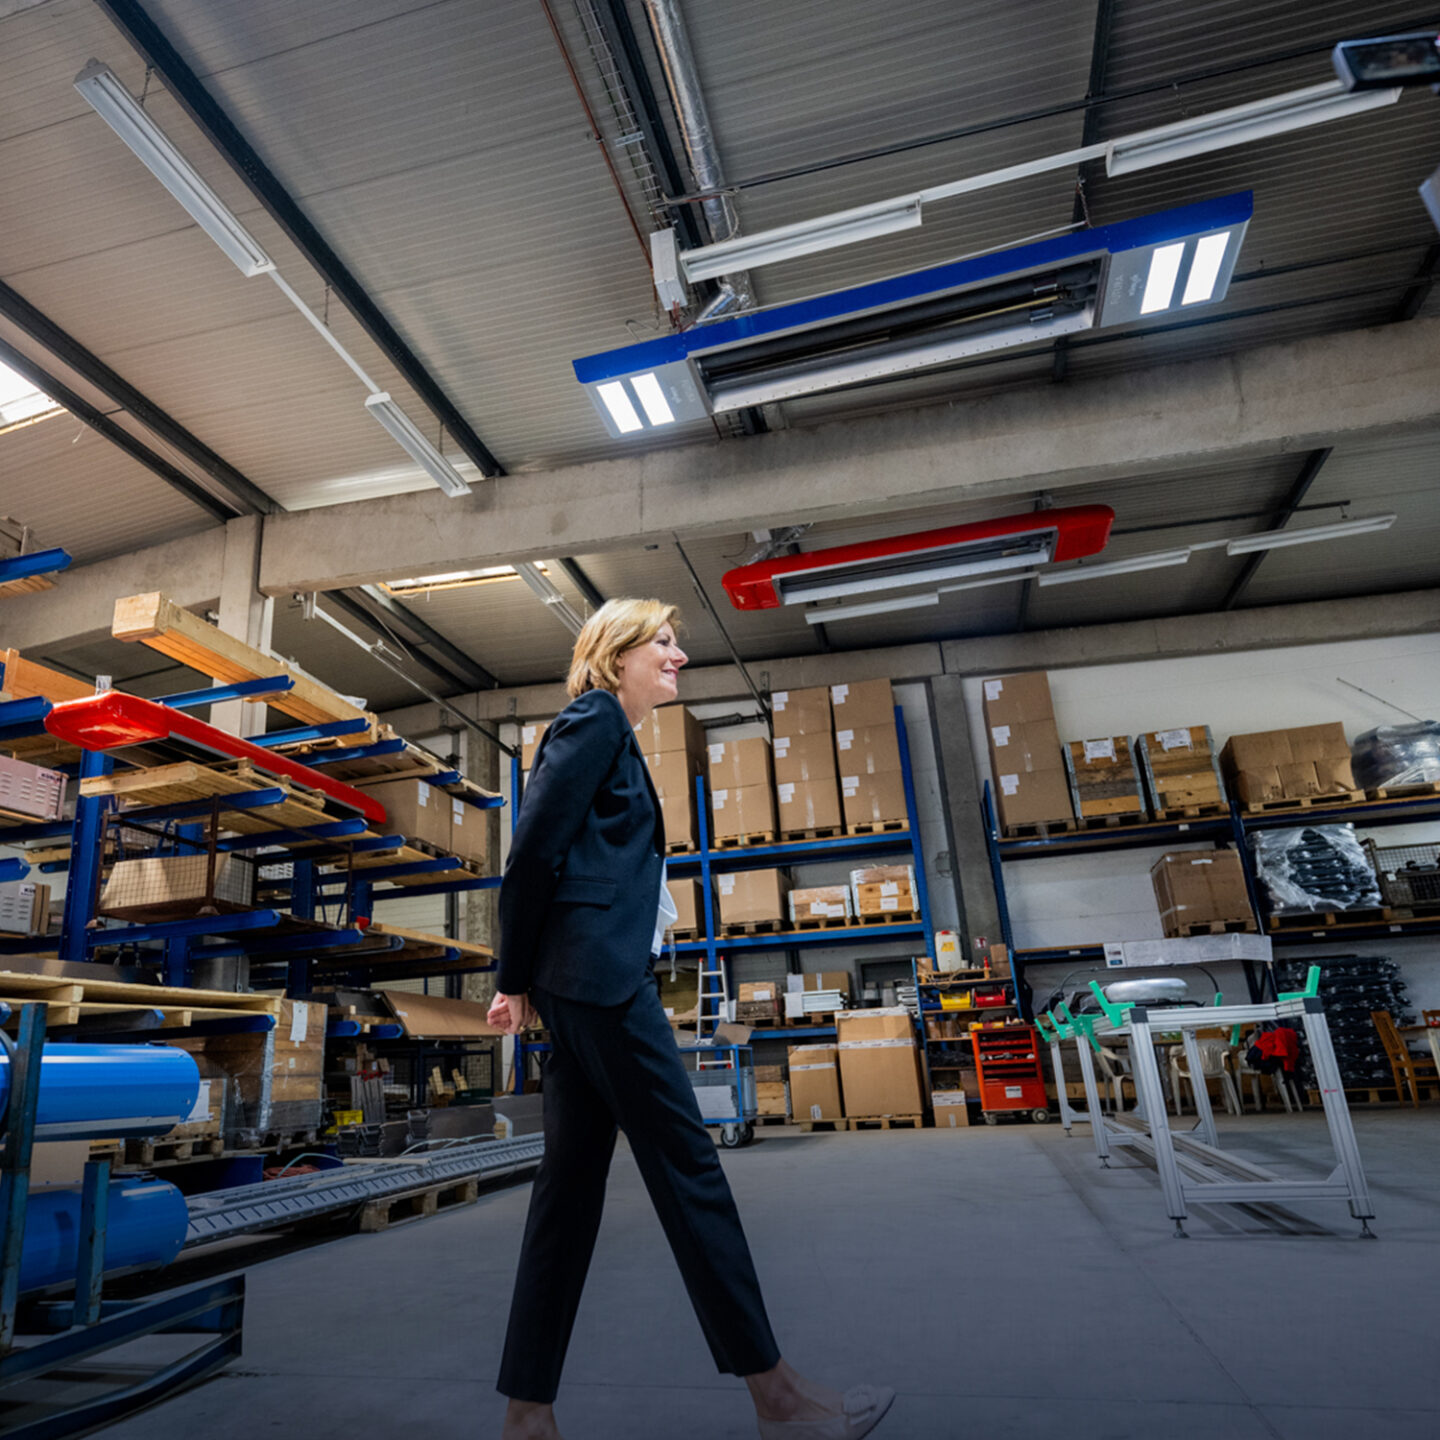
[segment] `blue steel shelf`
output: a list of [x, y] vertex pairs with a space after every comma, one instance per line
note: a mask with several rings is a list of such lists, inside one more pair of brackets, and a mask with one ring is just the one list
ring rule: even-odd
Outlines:
[[62, 549], [57, 547], [22, 555], [0, 559], [0, 584], [47, 575], [66, 569], [72, 562], [72, 557]]
[[798, 1026], [764, 1029], [752, 1029], [750, 1039], [756, 1040], [796, 1039], [800, 1040], [824, 1038], [834, 1038], [837, 1034], [837, 1027], [833, 1026]]
[[[847, 855], [868, 855], [912, 848], [912, 832], [907, 830], [809, 841], [784, 842], [762, 846], [733, 847], [703, 852], [703, 859], [707, 861], [712, 871], [753, 869], [809, 863], [814, 864], [843, 860]], [[702, 852], [692, 852], [666, 857], [667, 872], [684, 876], [700, 869]]]
[[[717, 951], [750, 949], [807, 948], [846, 945], [925, 935], [928, 928], [924, 922], [905, 922], [896, 924], [841, 927], [822, 930], [780, 931], [751, 936], [720, 937], [713, 943]], [[676, 954], [706, 953], [710, 942], [697, 940], [675, 944]]]

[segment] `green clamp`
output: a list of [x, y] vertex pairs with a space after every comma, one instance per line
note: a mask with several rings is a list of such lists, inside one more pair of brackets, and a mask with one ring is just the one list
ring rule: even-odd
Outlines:
[[1062, 1037], [1059, 1033], [1058, 1027], [1052, 1019], [1047, 1026], [1047, 1016], [1036, 1013], [1033, 1022], [1042, 1039], [1049, 1044], [1058, 1043]]
[[1100, 1053], [1102, 1048], [1093, 1033], [1094, 1017], [1089, 1015], [1074, 1016], [1064, 1001], [1057, 1007], [1062, 1011], [1069, 1025], [1071, 1035], [1082, 1034], [1095, 1052]]
[[1294, 992], [1283, 992], [1278, 995], [1277, 1002], [1283, 1002], [1317, 997], [1322, 971], [1319, 965], [1312, 964], [1308, 970], [1306, 985], [1302, 990]]
[[1113, 1026], [1119, 1027], [1124, 1024], [1124, 1015], [1136, 1005], [1134, 1001], [1114, 1002], [1109, 999], [1098, 981], [1092, 980], [1088, 985], [1106, 1017]]

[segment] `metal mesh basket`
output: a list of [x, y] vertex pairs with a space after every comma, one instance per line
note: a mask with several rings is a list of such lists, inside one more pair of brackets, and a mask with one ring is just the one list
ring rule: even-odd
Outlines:
[[1440, 844], [1428, 844], [1382, 847], [1369, 840], [1367, 846], [1379, 880], [1384, 901], [1388, 905], [1403, 907], [1417, 907], [1440, 906]]
[[248, 910], [253, 907], [256, 865], [248, 855], [219, 851], [213, 838], [197, 839], [112, 819], [107, 831], [107, 853], [115, 859], [103, 884], [96, 908], [97, 915], [140, 922], [153, 922]]

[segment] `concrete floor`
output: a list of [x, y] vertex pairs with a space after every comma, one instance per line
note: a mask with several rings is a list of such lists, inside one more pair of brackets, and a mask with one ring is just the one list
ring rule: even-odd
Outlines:
[[[1192, 1216], [1189, 1241], [1173, 1240], [1153, 1172], [1140, 1166], [1099, 1170], [1084, 1126], [1069, 1139], [1058, 1125], [809, 1135], [771, 1128], [749, 1149], [724, 1154], [785, 1355], [801, 1369], [838, 1385], [864, 1380], [894, 1384], [900, 1397], [877, 1437], [1103, 1440], [1162, 1435], [1168, 1440], [1389, 1440], [1397, 1434], [1440, 1434], [1434, 1303], [1440, 1288], [1440, 1110], [1359, 1112], [1355, 1120], [1375, 1199], [1377, 1242], [1361, 1242], [1343, 1204], [1309, 1205], [1289, 1223], [1223, 1206]], [[253, 1440], [258, 1433], [336, 1440], [420, 1433], [433, 1440], [497, 1436], [503, 1403], [492, 1388], [529, 1189], [526, 1185], [482, 1197], [480, 1204], [372, 1236], [353, 1236], [262, 1263], [249, 1270], [245, 1358], [205, 1386], [103, 1432], [112, 1440]], [[556, 1412], [567, 1440], [722, 1440], [756, 1434], [741, 1382], [716, 1375], [632, 1160], [622, 1147], [611, 1178], [609, 1205]], [[1312, 1174], [1328, 1153], [1323, 1119], [1310, 1115], [1222, 1120], [1222, 1145], [1287, 1173]]]

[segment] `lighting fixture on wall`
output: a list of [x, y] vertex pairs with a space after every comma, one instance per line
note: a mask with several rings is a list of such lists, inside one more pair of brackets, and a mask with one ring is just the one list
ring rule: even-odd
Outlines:
[[1267, 531], [1230, 540], [1224, 544], [1228, 555], [1241, 555], [1276, 548], [1280, 548], [1389, 530], [1399, 517], [1392, 513], [1352, 519], [1293, 531], [1281, 530]]
[[1095, 565], [1084, 564], [1064, 570], [1039, 573], [1037, 583], [1041, 588], [1110, 576], [1141, 572], [1185, 564], [1191, 555], [1190, 548], [1144, 555]]
[[1088, 230], [1077, 231], [726, 319], [574, 361], [574, 370], [614, 438], [645, 434], [671, 424], [927, 369], [963, 358], [1213, 303], [1224, 297], [1254, 205], [1247, 192]]
[[[380, 582], [380, 588], [393, 595], [404, 596], [471, 587], [520, 579], [518, 570], [513, 565], [500, 565], [471, 570], [456, 571]], [[539, 565], [540, 572], [545, 573], [547, 567]]]
[[92, 59], [76, 77], [74, 87], [247, 278], [274, 270], [273, 261], [106, 65]]
[[393, 401], [388, 393], [380, 392], [368, 396], [365, 401], [366, 409], [378, 420], [397, 442], [447, 495], [453, 497], [470, 493], [470, 487], [448, 459], [426, 438]]

